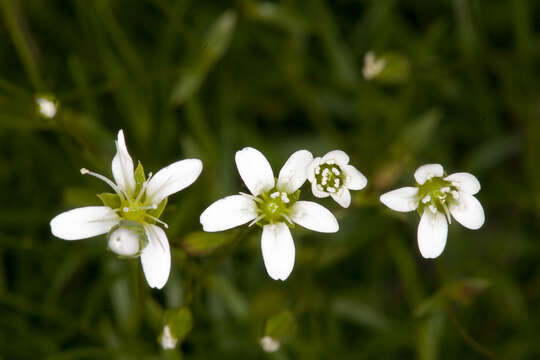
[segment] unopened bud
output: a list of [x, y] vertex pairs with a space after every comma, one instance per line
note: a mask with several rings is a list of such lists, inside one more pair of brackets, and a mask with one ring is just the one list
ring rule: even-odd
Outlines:
[[121, 256], [134, 256], [138, 254], [140, 247], [139, 235], [132, 231], [122, 227], [120, 227], [112, 232], [109, 238], [108, 247], [115, 253]]

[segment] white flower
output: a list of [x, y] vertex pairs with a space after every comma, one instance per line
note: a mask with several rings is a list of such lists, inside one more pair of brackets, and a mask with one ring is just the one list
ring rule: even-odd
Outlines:
[[178, 339], [173, 336], [169, 326], [165, 325], [163, 329], [163, 331], [160, 337], [160, 343], [163, 349], [174, 349], [178, 343]]
[[349, 156], [344, 152], [340, 150], [334, 150], [321, 157], [314, 158], [307, 167], [307, 178], [311, 183], [313, 195], [320, 198], [331, 196], [339, 205], [345, 208], [349, 207], [351, 200], [351, 195], [349, 190], [362, 190], [367, 184], [367, 180], [365, 176], [353, 166], [349, 164]]
[[362, 70], [364, 78], [367, 80], [370, 80], [374, 78], [383, 71], [386, 65], [386, 59], [382, 58], [377, 59], [375, 53], [371, 51], [366, 53], [364, 60], [364, 65]]
[[476, 177], [468, 173], [455, 173], [445, 177], [443, 167], [439, 164], [427, 164], [418, 168], [414, 175], [417, 182], [417, 187], [406, 187], [391, 191], [382, 195], [379, 200], [394, 211], [406, 212], [416, 210], [421, 214], [421, 218], [418, 229], [418, 243], [421, 254], [425, 258], [437, 258], [443, 251], [446, 243], [448, 228], [448, 223], [451, 223], [451, 216], [465, 227], [474, 230], [478, 229], [484, 224], [485, 218], [484, 211], [481, 204], [473, 195], [480, 191], [481, 186]]
[[57, 103], [50, 97], [41, 96], [36, 98], [36, 101], [38, 109], [38, 113], [42, 116], [50, 119], [54, 117], [56, 115], [57, 111]]
[[168, 240], [164, 230], [154, 224], [159, 223], [167, 228], [167, 224], [158, 219], [165, 206], [167, 197], [183, 189], [193, 183], [202, 171], [202, 162], [197, 159], [189, 159], [176, 162], [162, 169], [146, 180], [141, 165], [135, 171], [133, 161], [127, 150], [122, 129], [120, 129], [116, 143], [117, 152], [112, 162], [112, 172], [116, 183], [104, 176], [82, 168], [80, 173], [94, 176], [109, 184], [116, 194], [100, 194], [105, 206], [91, 206], [74, 209], [60, 214], [51, 220], [50, 224], [52, 233], [59, 238], [66, 240], [78, 240], [109, 233], [109, 248], [120, 256], [140, 256], [146, 280], [151, 287], [160, 289], [166, 284], [170, 271], [171, 260]]
[[269, 336], [265, 336], [260, 339], [260, 344], [262, 348], [265, 352], [273, 352], [277, 351], [280, 347], [280, 341], [276, 340]]
[[299, 194], [298, 190], [306, 180], [306, 167], [312, 159], [311, 152], [304, 150], [298, 151], [291, 155], [281, 170], [276, 183], [272, 169], [269, 163], [262, 153], [255, 149], [247, 147], [236, 153], [236, 164], [241, 177], [251, 194], [232, 195], [219, 200], [210, 205], [200, 216], [200, 221], [205, 231], [212, 232], [226, 230], [250, 222], [250, 226], [256, 223], [263, 224], [263, 231], [261, 241], [261, 248], [266, 269], [270, 277], [276, 280], [286, 280], [293, 269], [295, 257], [295, 247], [289, 228], [294, 223], [315, 231], [331, 233], [338, 231], [339, 226], [335, 217], [325, 208], [313, 202], [298, 200]]

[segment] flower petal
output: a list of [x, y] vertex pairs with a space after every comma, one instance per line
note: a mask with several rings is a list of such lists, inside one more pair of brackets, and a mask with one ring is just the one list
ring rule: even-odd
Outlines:
[[413, 211], [417, 208], [418, 204], [417, 196], [418, 192], [418, 187], [404, 187], [386, 193], [380, 196], [380, 201], [385, 205], [391, 209], [396, 211], [405, 212]]
[[83, 239], [107, 233], [110, 228], [119, 223], [119, 218], [117, 214], [108, 207], [104, 206], [89, 206], [75, 209], [62, 213], [53, 218], [50, 223], [52, 234], [59, 238], [66, 240], [76, 240]]
[[323, 162], [327, 162], [329, 160], [334, 160], [338, 165], [343, 166], [349, 163], [350, 158], [349, 157], [346, 153], [340, 150], [335, 150], [328, 152], [323, 158]]
[[257, 207], [255, 202], [246, 195], [232, 195], [216, 201], [212, 204], [201, 214], [200, 219], [204, 231], [210, 232], [223, 231], [246, 223], [256, 218], [257, 216]]
[[273, 188], [275, 184], [275, 181], [272, 169], [268, 161], [262, 153], [254, 148], [247, 147], [236, 152], [235, 160], [240, 175], [245, 184], [252, 194], [256, 196], [262, 192], [267, 191]]
[[414, 176], [418, 184], [423, 185], [426, 181], [432, 177], [442, 177], [444, 174], [444, 170], [441, 164], [427, 164], [421, 166], [415, 171]]
[[481, 188], [480, 182], [478, 180], [474, 175], [464, 172], [459, 173], [455, 173], [448, 176], [444, 179], [451, 182], [456, 184], [460, 191], [463, 191], [472, 195], [473, 195], [479, 192]]
[[350, 191], [346, 188], [342, 188], [341, 190], [336, 193], [334, 193], [330, 194], [333, 199], [340, 205], [345, 208], [349, 208], [351, 201], [351, 196]]
[[116, 144], [117, 152], [112, 161], [112, 171], [115, 181], [119, 188], [125, 192], [128, 196], [132, 196], [136, 186], [134, 175], [134, 166], [133, 161], [128, 152], [125, 141], [123, 130], [119, 130]]
[[169, 277], [171, 266], [171, 257], [169, 243], [165, 232], [158, 226], [151, 224], [146, 224], [144, 227], [149, 241], [145, 248], [142, 250], [141, 261], [146, 280], [150, 287], [160, 289], [164, 287]]
[[281, 169], [278, 177], [277, 186], [278, 190], [288, 193], [288, 194], [293, 193], [303, 185], [307, 177], [307, 168], [313, 158], [312, 154], [306, 150], [299, 150], [292, 154]]
[[313, 183], [315, 180], [315, 171], [316, 167], [320, 165], [322, 161], [322, 158], [319, 157], [315, 158], [308, 164], [308, 165], [306, 169], [307, 180]]
[[454, 201], [450, 202], [449, 207], [450, 212], [454, 218], [466, 228], [474, 230], [479, 229], [484, 224], [485, 216], [483, 208], [479, 201], [473, 196], [464, 192], [459, 192], [459, 199]]
[[314, 202], [308, 201], [298, 201], [291, 207], [291, 211], [290, 215], [292, 220], [296, 223], [308, 229], [319, 232], [330, 233], [337, 232], [339, 228], [338, 222], [332, 213], [324, 207]]
[[345, 185], [348, 189], [355, 190], [361, 190], [366, 186], [368, 181], [366, 177], [358, 170], [354, 166], [350, 165], [340, 166], [345, 175]]
[[418, 244], [421, 255], [425, 258], [437, 258], [444, 250], [447, 238], [448, 226], [446, 218], [444, 214], [437, 212], [434, 214], [428, 209], [426, 209], [421, 218], [418, 229]]
[[261, 241], [261, 247], [264, 263], [269, 276], [275, 280], [286, 280], [292, 271], [294, 266], [295, 256], [295, 246], [289, 229], [284, 223], [268, 224], [264, 226]]
[[312, 182], [311, 186], [313, 195], [316, 197], [321, 198], [325, 198], [329, 196], [329, 193], [324, 191], [319, 190], [317, 187], [317, 183], [316, 182]]
[[158, 204], [167, 197], [185, 188], [193, 183], [197, 179], [201, 172], [203, 166], [201, 161], [197, 159], [186, 159], [174, 163], [160, 170], [149, 180], [146, 192], [147, 199], [146, 202], [153, 204]]

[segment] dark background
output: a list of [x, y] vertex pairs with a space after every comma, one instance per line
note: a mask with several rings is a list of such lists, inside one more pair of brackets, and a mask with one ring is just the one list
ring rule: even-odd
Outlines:
[[[0, 0], [0, 359], [342, 359], [540, 359], [540, 220], [540, 2], [527, 0], [367, 1], [340, 0], [236, 1], [144, 0]], [[320, 201], [339, 218], [340, 232], [330, 235], [295, 229], [296, 265], [287, 282], [275, 282], [266, 275], [260, 251], [260, 229], [240, 234], [235, 230], [213, 235], [200, 234], [199, 214], [214, 200], [244, 189], [234, 164], [234, 153], [246, 145], [256, 147], [268, 157], [276, 173], [292, 151], [305, 148], [320, 156], [336, 148], [344, 150], [369, 180], [367, 189], [353, 193], [353, 204], [346, 211], [328, 199]], [[150, 290], [141, 278], [138, 259], [120, 261], [106, 249], [106, 237], [67, 243], [50, 235], [49, 220], [58, 213], [74, 207], [100, 204], [95, 194], [108, 190], [103, 183], [78, 173], [83, 166], [109, 176], [116, 132], [123, 128], [131, 155], [151, 172], [182, 158], [197, 157], [204, 161], [204, 172], [194, 185], [171, 197], [164, 215], [173, 252], [173, 270], [164, 291]], [[412, 184], [415, 168], [429, 162], [441, 163], [448, 173], [466, 171], [477, 175], [483, 187], [478, 196], [486, 212], [486, 224], [476, 232], [452, 223], [445, 252], [436, 260], [423, 260], [416, 247], [417, 214], [392, 213], [377, 200], [382, 192]], [[157, 339], [163, 324], [163, 311], [186, 306], [192, 313], [193, 327], [177, 350], [161, 351]], [[265, 354], [258, 343], [275, 317], [287, 320], [275, 336], [283, 344], [277, 353]], [[368, 82], [362, 75], [365, 54], [370, 50], [388, 61], [383, 73]], [[53, 120], [38, 115], [35, 100], [38, 95], [54, 96], [60, 105]], [[225, 245], [199, 252], [192, 249], [197, 243]], [[302, 198], [313, 198], [306, 185]]]

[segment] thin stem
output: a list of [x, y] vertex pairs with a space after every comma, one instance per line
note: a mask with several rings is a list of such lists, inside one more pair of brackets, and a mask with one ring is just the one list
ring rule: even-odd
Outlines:
[[481, 344], [472, 337], [458, 320], [453, 310], [448, 309], [448, 314], [452, 323], [458, 332], [469, 346], [479, 353], [485, 356], [486, 358], [494, 360], [502, 360], [490, 350]]

